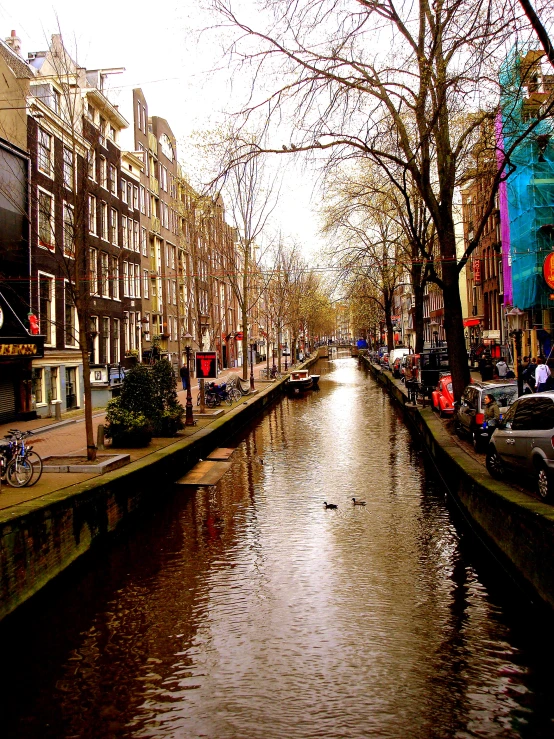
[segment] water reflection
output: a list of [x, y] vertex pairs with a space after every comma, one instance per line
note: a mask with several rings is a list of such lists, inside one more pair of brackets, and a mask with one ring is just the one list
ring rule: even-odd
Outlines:
[[[318, 392], [284, 400], [237, 439], [232, 468], [215, 488], [200, 489], [192, 496], [171, 496], [105, 553], [99, 553], [51, 593], [0, 629], [0, 637], [11, 677], [0, 698], [8, 737], [210, 737], [214, 739], [272, 737], [552, 737], [550, 655], [536, 636], [537, 615], [509, 613], [510, 591], [491, 588], [475, 567], [475, 553], [464, 530], [455, 528], [442, 491], [422, 463], [421, 455], [384, 392], [348, 358], [325, 363]], [[323, 499], [339, 504], [338, 511], [324, 510]], [[365, 508], [351, 505], [351, 496], [367, 500]]]

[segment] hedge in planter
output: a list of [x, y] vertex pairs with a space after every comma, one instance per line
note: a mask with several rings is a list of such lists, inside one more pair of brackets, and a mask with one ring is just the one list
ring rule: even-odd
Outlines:
[[185, 411], [177, 396], [177, 386], [176, 377], [172, 366], [168, 360], [162, 359], [154, 364], [151, 369], [153, 396], [153, 401], [155, 408], [155, 415], [153, 416], [154, 432], [155, 436], [174, 436], [176, 432], [184, 427], [183, 418]]
[[112, 446], [126, 448], [147, 446], [151, 440], [153, 435], [153, 425], [143, 413], [123, 408], [120, 396], [109, 401], [107, 406], [105, 436], [112, 439]]

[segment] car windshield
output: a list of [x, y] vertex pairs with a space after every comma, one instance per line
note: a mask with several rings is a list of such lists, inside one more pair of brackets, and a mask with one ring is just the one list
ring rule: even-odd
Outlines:
[[485, 393], [493, 396], [500, 407], [507, 407], [512, 405], [517, 398], [517, 384], [512, 386], [503, 386], [492, 388], [487, 388]]

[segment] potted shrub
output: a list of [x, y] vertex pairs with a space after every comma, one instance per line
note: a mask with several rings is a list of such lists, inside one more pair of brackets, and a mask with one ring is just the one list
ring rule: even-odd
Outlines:
[[105, 436], [112, 439], [112, 446], [126, 448], [147, 446], [151, 440], [153, 435], [153, 428], [151, 423], [146, 416], [142, 413], [123, 408], [121, 404], [121, 396], [108, 401], [106, 419]]
[[156, 408], [155, 414], [152, 418], [154, 423], [154, 432], [156, 436], [174, 436], [176, 432], [184, 427], [183, 417], [185, 412], [184, 408], [177, 398], [177, 386], [176, 377], [172, 366], [168, 360], [162, 359], [154, 364], [151, 370], [154, 395], [153, 402]]

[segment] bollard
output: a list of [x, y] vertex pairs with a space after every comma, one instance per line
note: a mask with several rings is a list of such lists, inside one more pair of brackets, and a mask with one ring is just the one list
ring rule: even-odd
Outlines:
[[62, 420], [62, 416], [61, 403], [59, 402], [55, 404], [55, 419], [56, 421], [60, 421]]
[[104, 444], [104, 426], [103, 424], [99, 424], [97, 431], [97, 449], [99, 450], [103, 450], [105, 449]]

